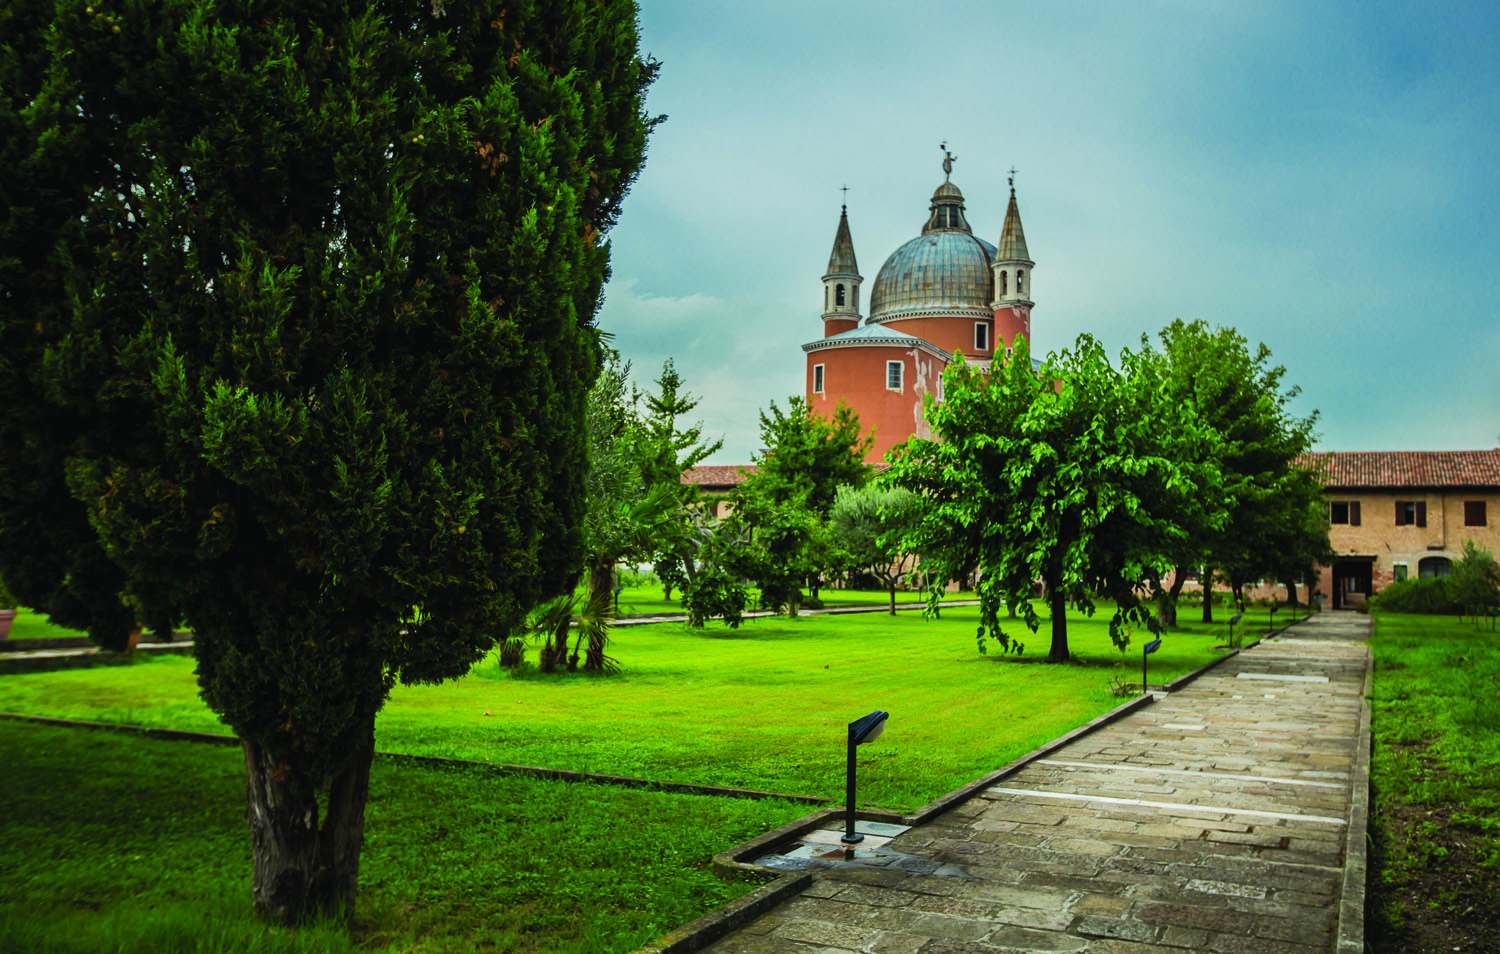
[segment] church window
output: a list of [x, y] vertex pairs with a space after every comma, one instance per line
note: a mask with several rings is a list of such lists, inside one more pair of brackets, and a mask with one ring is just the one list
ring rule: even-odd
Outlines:
[[903, 388], [903, 362], [899, 361], [888, 361], [886, 364], [886, 388], [890, 390], [901, 391]]
[[825, 366], [822, 364], [816, 364], [813, 369], [813, 392], [817, 394], [824, 393], [824, 380]]
[[1016, 294], [1020, 295], [1024, 294], [1023, 283], [1024, 270], [1018, 269], [1016, 275]]
[[1004, 296], [1004, 295], [1008, 294], [1008, 285], [1007, 272], [1003, 269], [1000, 273], [1000, 295]]
[[989, 350], [989, 328], [987, 323], [981, 322], [975, 322], [974, 346], [976, 351], [984, 351]]
[[840, 283], [835, 286], [835, 305], [840, 307], [845, 305], [845, 289], [844, 284]]

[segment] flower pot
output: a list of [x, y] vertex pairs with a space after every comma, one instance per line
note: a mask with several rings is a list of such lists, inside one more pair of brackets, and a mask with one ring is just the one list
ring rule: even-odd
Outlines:
[[0, 640], [7, 640], [13, 622], [17, 615], [18, 611], [9, 609], [0, 609]]

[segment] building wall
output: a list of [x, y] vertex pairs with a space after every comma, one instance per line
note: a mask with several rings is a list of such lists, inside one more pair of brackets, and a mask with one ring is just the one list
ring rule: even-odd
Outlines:
[[[1339, 557], [1374, 557], [1372, 568], [1372, 588], [1375, 593], [1396, 580], [1398, 566], [1404, 564], [1410, 577], [1418, 577], [1421, 559], [1442, 556], [1453, 562], [1461, 557], [1464, 541], [1470, 539], [1500, 557], [1500, 488], [1469, 491], [1449, 489], [1414, 489], [1391, 491], [1345, 491], [1334, 488], [1324, 492], [1329, 504], [1359, 502], [1361, 524], [1330, 523], [1330, 544]], [[1426, 526], [1396, 525], [1396, 506], [1399, 501], [1426, 504]], [[1486, 525], [1466, 526], [1464, 502], [1484, 501]], [[1333, 592], [1333, 566], [1321, 569], [1320, 589], [1327, 595]]]
[[[842, 398], [859, 414], [863, 435], [874, 431], [875, 441], [865, 458], [870, 464], [883, 460], [886, 451], [916, 433], [929, 438], [933, 434], [922, 413], [923, 394], [929, 392], [938, 393], [945, 362], [925, 351], [891, 345], [829, 348], [807, 352], [806, 386], [807, 405], [820, 414], [830, 417]], [[887, 361], [902, 361], [902, 388], [898, 391], [885, 388]], [[821, 394], [814, 392], [814, 369], [818, 364], [824, 366], [824, 388]]]
[[[898, 330], [926, 340], [937, 347], [952, 354], [962, 353], [969, 362], [987, 362], [993, 356], [995, 340], [994, 318], [970, 318], [949, 316], [901, 319], [884, 322], [884, 327]], [[984, 324], [987, 329], [987, 348], [978, 350], [975, 346], [975, 324]]]

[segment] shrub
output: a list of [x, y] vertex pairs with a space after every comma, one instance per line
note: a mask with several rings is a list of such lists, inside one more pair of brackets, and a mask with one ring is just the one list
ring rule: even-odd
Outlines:
[[1462, 610], [1452, 599], [1449, 593], [1447, 580], [1440, 578], [1430, 579], [1409, 579], [1391, 584], [1372, 596], [1369, 601], [1370, 605], [1381, 610], [1400, 613], [1443, 615], [1458, 614]]

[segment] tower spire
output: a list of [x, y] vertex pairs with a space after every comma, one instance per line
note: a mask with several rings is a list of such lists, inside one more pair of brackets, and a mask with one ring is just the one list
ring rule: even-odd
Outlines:
[[1010, 190], [1009, 201], [997, 251], [993, 260], [995, 331], [997, 348], [1002, 345], [1009, 351], [1018, 336], [1030, 336], [1030, 311], [1034, 303], [1031, 298], [1031, 281], [1034, 262], [1030, 259], [1015, 192], [1014, 180], [1017, 170], [1012, 166], [1008, 179]]
[[[862, 277], [859, 273], [845, 202], [841, 207], [841, 214], [823, 283], [826, 289], [823, 315], [826, 337], [857, 327], [860, 321], [859, 306], [859, 290]], [[846, 199], [847, 189], [846, 185], [843, 189]]]

